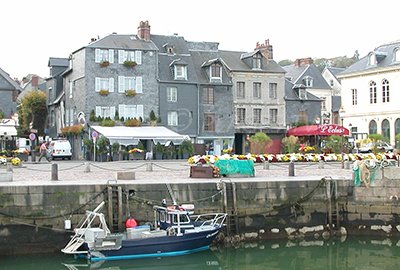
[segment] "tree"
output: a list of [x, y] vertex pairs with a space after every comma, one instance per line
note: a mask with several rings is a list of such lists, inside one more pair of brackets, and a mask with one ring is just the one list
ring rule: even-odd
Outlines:
[[250, 137], [251, 147], [253, 151], [250, 152], [253, 152], [255, 154], [264, 154], [266, 147], [268, 147], [271, 141], [272, 141], [270, 137], [264, 133], [262, 132], [257, 132], [257, 133], [253, 135]]
[[4, 118], [4, 116], [5, 116], [3, 111], [0, 109], [0, 120]]
[[293, 64], [293, 61], [289, 60], [290, 59], [287, 59], [279, 61], [278, 65], [279, 64], [281, 66], [287, 66]]
[[[29, 92], [22, 98], [18, 107], [19, 122], [20, 128], [20, 134], [25, 136], [29, 134], [31, 128], [38, 130], [38, 134], [44, 134], [44, 129], [46, 124], [47, 112], [46, 99], [46, 95], [43, 91], [35, 90]], [[29, 125], [32, 123], [32, 126]]]
[[291, 136], [283, 138], [282, 141], [285, 147], [285, 152], [290, 153], [295, 153], [298, 148], [298, 144], [299, 138], [295, 136], [291, 135]]

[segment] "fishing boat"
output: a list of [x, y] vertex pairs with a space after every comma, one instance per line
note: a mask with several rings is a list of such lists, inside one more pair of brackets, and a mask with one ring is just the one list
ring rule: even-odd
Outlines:
[[194, 215], [194, 205], [154, 206], [154, 226], [145, 225], [132, 228], [127, 228], [125, 232], [119, 233], [111, 233], [106, 223], [104, 214], [100, 212], [106, 202], [102, 202], [92, 211], [86, 211], [86, 216], [80, 225], [75, 229], [75, 233], [69, 242], [61, 251], [66, 254], [71, 254], [80, 257], [84, 257], [93, 262], [104, 260], [132, 259], [136, 258], [158, 257], [182, 255], [208, 249], [211, 244], [223, 227], [227, 214], [223, 213], [215, 213], [198, 215]]

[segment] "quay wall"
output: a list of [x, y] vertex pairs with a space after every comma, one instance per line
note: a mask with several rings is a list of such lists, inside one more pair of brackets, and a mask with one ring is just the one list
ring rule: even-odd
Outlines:
[[[142, 224], [153, 221], [152, 206], [160, 204], [162, 198], [166, 198], [171, 203], [170, 189], [178, 203], [194, 203], [196, 214], [215, 212], [227, 212], [229, 216], [224, 234], [227, 238], [239, 240], [258, 239], [316, 237], [335, 231], [357, 235], [380, 235], [388, 237], [400, 237], [400, 167], [387, 167], [377, 171], [373, 182], [368, 186], [354, 186], [353, 180], [336, 179], [302, 180], [288, 177], [287, 181], [263, 181], [250, 178], [209, 180], [173, 184], [138, 184], [133, 180], [128, 184], [96, 185], [57, 185], [35, 186], [0, 186], [0, 255], [5, 255], [44, 252], [58, 252], [67, 242], [71, 234], [71, 229], [65, 230], [65, 221], [70, 219], [73, 229], [84, 216], [85, 210], [92, 210], [102, 201], [106, 201], [105, 212], [107, 216], [108, 202], [112, 202], [113, 215], [117, 217], [120, 226], [130, 214]], [[120, 209], [115, 206], [118, 197], [122, 201]], [[117, 226], [109, 226], [118, 231]]]

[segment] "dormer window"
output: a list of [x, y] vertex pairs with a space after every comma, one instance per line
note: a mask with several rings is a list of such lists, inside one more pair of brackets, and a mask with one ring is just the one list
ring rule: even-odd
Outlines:
[[261, 56], [258, 52], [257, 54], [254, 54], [252, 60], [253, 58], [253, 69], [261, 69]]
[[400, 62], [400, 48], [396, 48], [394, 51], [394, 57], [393, 61], [396, 62]]
[[306, 89], [300, 88], [299, 91], [299, 98], [302, 99], [306, 99], [307, 98], [307, 94]]
[[373, 52], [369, 54], [368, 59], [368, 65], [376, 65], [376, 56]]
[[174, 65], [174, 79], [177, 80], [187, 80], [187, 67], [184, 65]]
[[313, 78], [308, 76], [304, 78], [304, 82], [306, 87], [313, 87]]
[[215, 63], [210, 66], [210, 80], [213, 81], [217, 81], [221, 82], [222, 80], [222, 67], [219, 63]]
[[167, 47], [167, 53], [170, 54], [174, 54], [174, 50], [173, 47], [169, 47], [171, 46]]

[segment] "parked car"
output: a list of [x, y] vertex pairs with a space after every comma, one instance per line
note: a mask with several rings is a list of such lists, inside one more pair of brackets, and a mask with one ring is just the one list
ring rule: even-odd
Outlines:
[[394, 150], [394, 148], [392, 146], [385, 142], [381, 141], [377, 142], [371, 142], [366, 144], [358, 149], [358, 152], [361, 153], [370, 153], [374, 151], [374, 150], [380, 152], [393, 152]]
[[71, 160], [72, 156], [72, 150], [70, 142], [67, 140], [53, 140], [52, 142], [51, 140], [49, 147], [48, 146], [48, 151], [50, 158], [54, 159], [59, 158], [63, 159], [67, 158], [67, 159]]

